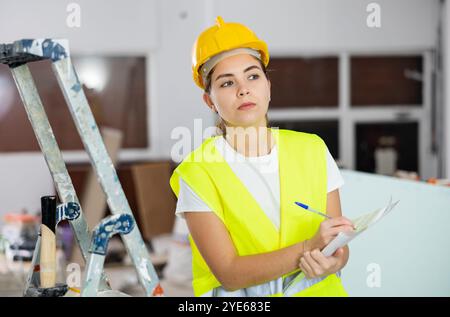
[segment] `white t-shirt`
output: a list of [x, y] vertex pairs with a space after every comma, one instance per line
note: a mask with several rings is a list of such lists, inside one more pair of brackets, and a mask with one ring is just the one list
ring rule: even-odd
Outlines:
[[[269, 154], [255, 157], [246, 157], [234, 150], [222, 136], [215, 140], [215, 146], [236, 175], [241, 181], [274, 225], [277, 230], [279, 230], [280, 222], [280, 191], [278, 161], [278, 152], [276, 144], [271, 150]], [[176, 215], [180, 217], [184, 218], [184, 212], [212, 212], [210, 207], [180, 178], [180, 189], [176, 209]], [[327, 167], [327, 192], [330, 192], [342, 186], [345, 183], [336, 164], [327, 147], [326, 155]]]

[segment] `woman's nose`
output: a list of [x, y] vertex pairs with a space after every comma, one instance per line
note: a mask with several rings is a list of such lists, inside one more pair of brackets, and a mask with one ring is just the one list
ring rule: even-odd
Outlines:
[[250, 92], [248, 88], [244, 86], [241, 86], [238, 92], [238, 94], [241, 98], [242, 97], [249, 94]]

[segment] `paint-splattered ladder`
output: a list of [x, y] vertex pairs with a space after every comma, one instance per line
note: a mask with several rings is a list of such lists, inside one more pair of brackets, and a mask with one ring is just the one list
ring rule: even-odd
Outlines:
[[[85, 148], [102, 187], [106, 195], [109, 208], [114, 215], [127, 214], [134, 220], [130, 207], [126, 198], [112, 162], [107, 152], [100, 133], [70, 58], [67, 40], [41, 39], [15, 41], [11, 44], [0, 44], [0, 63], [6, 64], [10, 67], [28, 116], [52, 176], [56, 189], [63, 204], [72, 203], [80, 204], [50, 125], [29, 69], [26, 63], [47, 59], [51, 60], [53, 69]], [[162, 291], [157, 274], [150, 260], [148, 252], [138, 228], [135, 225], [133, 230], [127, 234], [122, 235], [123, 241], [137, 271], [140, 283], [148, 296], [162, 295]], [[90, 236], [86, 221], [80, 208], [80, 216], [70, 222], [83, 257], [87, 261], [90, 256], [89, 250]], [[98, 289], [98, 291], [110, 289], [103, 272]], [[39, 239], [33, 259], [34, 264], [39, 264]], [[32, 283], [36, 273], [30, 272], [28, 283]]]

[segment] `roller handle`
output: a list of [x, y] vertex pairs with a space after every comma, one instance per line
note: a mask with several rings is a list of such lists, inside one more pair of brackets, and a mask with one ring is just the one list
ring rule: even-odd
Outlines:
[[41, 199], [41, 212], [42, 216], [40, 254], [40, 279], [42, 288], [48, 288], [55, 287], [56, 283], [56, 237], [55, 233], [56, 225], [56, 196], [43, 196]]

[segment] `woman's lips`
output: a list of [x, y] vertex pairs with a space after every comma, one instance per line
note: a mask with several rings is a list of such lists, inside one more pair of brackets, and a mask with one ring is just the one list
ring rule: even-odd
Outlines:
[[249, 102], [248, 103], [244, 103], [240, 106], [239, 106], [238, 110], [244, 110], [252, 108], [257, 104]]

